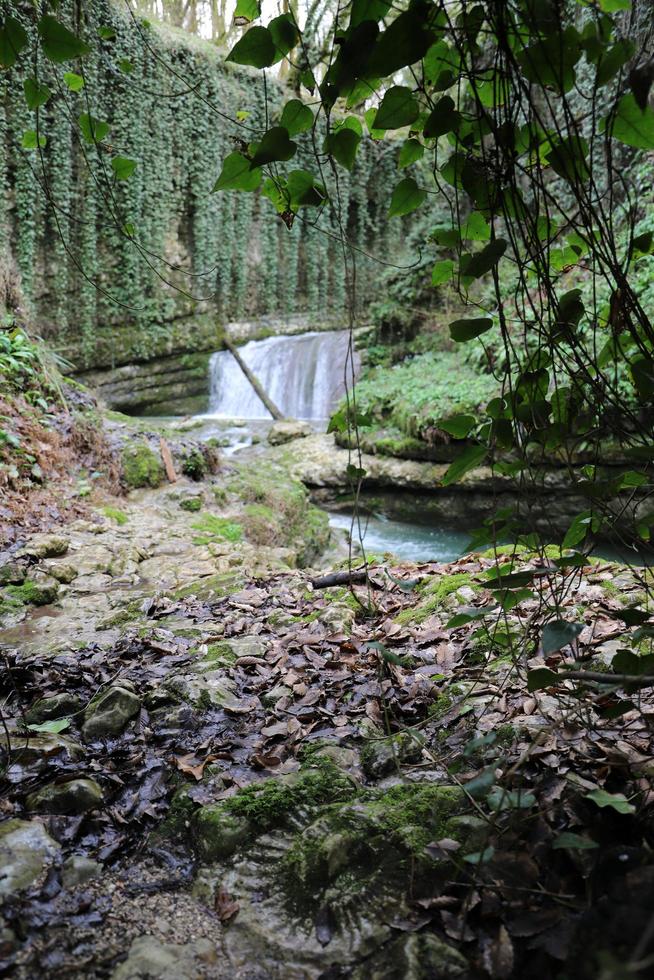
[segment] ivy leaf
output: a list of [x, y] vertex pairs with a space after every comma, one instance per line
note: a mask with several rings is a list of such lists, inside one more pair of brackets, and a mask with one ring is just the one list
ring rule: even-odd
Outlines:
[[234, 24], [237, 26], [244, 26], [255, 20], [260, 16], [261, 12], [260, 0], [237, 0], [234, 16]]
[[286, 161], [292, 158], [297, 150], [297, 144], [289, 139], [288, 131], [282, 126], [276, 126], [267, 131], [258, 145], [250, 166], [253, 168], [277, 161]]
[[47, 85], [40, 84], [38, 81], [32, 78], [28, 78], [24, 82], [23, 86], [26, 100], [29, 109], [35, 109], [47, 103], [52, 94]]
[[117, 179], [122, 180], [126, 180], [133, 174], [137, 167], [137, 163], [135, 160], [121, 156], [112, 158], [111, 165]]
[[125, 74], [131, 74], [133, 70], [133, 65], [131, 61], [127, 58], [123, 58], [119, 60], [118, 65], [121, 72]]
[[398, 163], [398, 169], [403, 169], [420, 160], [424, 154], [424, 146], [416, 138], [411, 138], [404, 142], [400, 151]]
[[357, 151], [361, 138], [358, 134], [348, 127], [343, 126], [338, 132], [328, 134], [324, 142], [324, 151], [331, 154], [346, 169], [351, 170], [355, 161]]
[[450, 259], [444, 259], [436, 262], [433, 267], [432, 272], [431, 282], [433, 286], [438, 286], [451, 279], [454, 267], [454, 262]]
[[448, 96], [444, 96], [438, 102], [428, 118], [423, 131], [424, 138], [436, 138], [449, 132], [454, 132], [459, 128], [461, 121], [461, 115], [455, 108], [454, 101]]
[[89, 114], [82, 114], [79, 118], [79, 123], [82, 134], [85, 141], [90, 144], [101, 142], [108, 133], [110, 128], [108, 123], [97, 119]]
[[366, 67], [366, 77], [388, 77], [401, 69], [418, 61], [426, 54], [434, 39], [428, 24], [434, 13], [430, 4], [420, 2], [414, 4], [406, 11], [400, 14], [378, 38]]
[[47, 142], [46, 138], [37, 134], [35, 130], [28, 130], [23, 133], [21, 141], [21, 145], [23, 149], [30, 150], [45, 147]]
[[597, 789], [585, 794], [585, 798], [594, 801], [599, 808], [610, 807], [619, 813], [626, 814], [632, 814], [636, 812], [635, 806], [629, 802], [625, 796], [621, 793], [611, 794], [602, 789]]
[[460, 267], [461, 274], [472, 279], [478, 278], [490, 271], [503, 255], [507, 247], [507, 243], [504, 239], [498, 238], [488, 244], [480, 252], [466, 256], [462, 259]]
[[423, 203], [427, 196], [427, 192], [419, 187], [413, 178], [407, 177], [401, 181], [395, 188], [393, 192], [388, 212], [388, 217], [400, 216], [405, 215], [414, 211]]
[[588, 837], [568, 831], [560, 834], [552, 841], [552, 849], [585, 850], [595, 849], [599, 847], [598, 843]]
[[84, 78], [79, 74], [72, 72], [66, 72], [63, 76], [64, 82], [70, 91], [75, 92], [80, 91], [84, 86]]
[[308, 130], [313, 126], [314, 116], [310, 108], [298, 99], [293, 99], [286, 103], [283, 110], [279, 124], [287, 130], [289, 136], [293, 136], [301, 132]]
[[52, 62], [59, 63], [86, 55], [92, 51], [90, 47], [58, 21], [50, 15], [46, 15], [38, 21], [38, 31], [45, 54]]
[[276, 55], [276, 45], [270, 32], [267, 28], [260, 26], [252, 26], [236, 44], [227, 57], [225, 61], [261, 68], [269, 67], [274, 63]]
[[28, 36], [23, 27], [17, 19], [11, 16], [7, 16], [0, 28], [0, 67], [5, 68], [11, 68], [15, 63], [19, 54], [28, 42]]
[[419, 114], [419, 108], [410, 89], [400, 86], [394, 86], [386, 92], [375, 116], [373, 128], [385, 130], [396, 129], [409, 125], [416, 120]]
[[447, 418], [437, 419], [436, 426], [457, 439], [462, 439], [467, 438], [474, 427], [476, 423], [476, 418], [468, 413]]
[[492, 319], [484, 317], [482, 318], [464, 318], [458, 319], [450, 323], [449, 327], [451, 339], [458, 343], [466, 342], [477, 337], [491, 329], [493, 325]]
[[293, 49], [299, 40], [299, 33], [293, 20], [289, 14], [282, 14], [271, 21], [268, 26], [268, 30], [271, 36], [275, 49], [275, 61], [279, 61]]
[[575, 641], [584, 628], [584, 623], [573, 623], [562, 620], [555, 620], [548, 623], [543, 627], [541, 639], [542, 653], [544, 657], [557, 651]]
[[609, 129], [611, 136], [628, 145], [636, 148], [650, 150], [654, 149], [654, 110], [647, 104], [644, 110], [639, 107], [633, 94], [629, 93], [624, 95], [618, 104], [615, 116], [606, 121], [605, 126]]
[[554, 685], [558, 682], [556, 673], [548, 668], [537, 668], [527, 672], [527, 688], [529, 692], [545, 689]]
[[115, 40], [116, 36], [116, 30], [110, 26], [102, 25], [97, 28], [97, 34], [102, 40], [109, 41]]
[[227, 156], [223, 162], [222, 171], [213, 188], [213, 192], [221, 190], [254, 191], [260, 186], [263, 172], [259, 169], [251, 169], [250, 160], [235, 150]]
[[441, 481], [441, 486], [448, 486], [456, 482], [468, 472], [481, 464], [484, 460], [487, 454], [487, 447], [480, 445], [476, 445], [470, 447], [463, 452], [451, 463]]

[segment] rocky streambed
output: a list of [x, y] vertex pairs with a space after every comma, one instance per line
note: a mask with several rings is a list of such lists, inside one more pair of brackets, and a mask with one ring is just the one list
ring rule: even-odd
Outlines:
[[[477, 555], [446, 564], [375, 561], [364, 585], [314, 587], [312, 565], [342, 566], [342, 554], [329, 549], [327, 519], [293, 475], [311, 459], [312, 437], [160, 487], [143, 486], [124, 497], [94, 496], [85, 518], [15, 542], [0, 566], [2, 680], [1, 969], [15, 977], [336, 978], [590, 977], [638, 954], [653, 911], [652, 814], [652, 689], [623, 680], [628, 667], [652, 673], [645, 572], [594, 560], [572, 563], [556, 548], [544, 556], [514, 551], [498, 557], [507, 574], [523, 576], [513, 603], [498, 604], [495, 555]], [[541, 624], [553, 616], [579, 625], [553, 651], [542, 648]], [[127, 445], [138, 474], [149, 457]], [[551, 673], [536, 689], [527, 675], [543, 668]]]

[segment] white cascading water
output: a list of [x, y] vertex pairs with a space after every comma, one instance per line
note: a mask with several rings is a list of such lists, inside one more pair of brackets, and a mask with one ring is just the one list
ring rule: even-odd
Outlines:
[[[319, 420], [328, 418], [344, 392], [344, 369], [348, 345], [348, 331], [331, 331], [269, 337], [259, 341], [251, 341], [240, 347], [239, 352], [270, 398], [285, 416], [298, 419]], [[229, 418], [256, 419], [269, 419], [270, 415], [229, 351], [220, 351], [212, 355], [210, 362], [210, 399], [209, 414]]]

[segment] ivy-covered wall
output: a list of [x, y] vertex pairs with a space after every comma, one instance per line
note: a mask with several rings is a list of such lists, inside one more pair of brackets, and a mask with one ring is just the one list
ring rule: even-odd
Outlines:
[[[273, 118], [281, 97], [277, 81], [268, 79], [267, 102], [261, 76], [224, 64], [224, 54], [213, 45], [178, 32], [129, 20], [124, 9], [107, 0], [63, 0], [57, 17], [75, 22], [76, 30], [91, 43], [93, 53], [83, 60], [84, 89], [69, 92], [62, 75], [76, 66], [23, 59], [1, 79], [5, 90], [0, 102], [0, 246], [40, 332], [80, 370], [104, 368], [215, 348], [220, 323], [268, 314], [307, 313], [324, 319], [326, 310], [337, 320], [345, 308], [345, 281], [339, 244], [327, 234], [333, 230], [329, 213], [308, 211], [289, 233], [266, 199], [247, 194], [211, 193], [224, 156], [234, 147], [233, 139], [249, 136], [244, 128]], [[366, 251], [385, 257], [399, 253], [401, 225], [384, 221], [396, 160], [389, 146], [366, 141], [351, 175], [340, 173], [340, 195], [351, 238]], [[77, 120], [83, 112], [110, 123], [108, 142], [115, 152], [138, 161], [135, 173], [126, 181], [111, 180], [110, 157], [82, 141]], [[47, 141], [42, 151], [22, 149], [23, 132], [35, 129], [35, 112], [27, 108], [22, 85], [28, 75], [48, 84], [54, 95], [39, 111], [39, 132]], [[358, 297], [369, 298], [381, 267], [360, 253], [357, 261]], [[31, 33], [34, 28], [25, 3], [11, 2], [6, 7]], [[110, 25], [116, 30], [115, 40], [100, 41], [97, 28]], [[132, 225], [135, 244], [121, 236], [120, 225]], [[297, 165], [310, 164], [310, 149], [307, 142]], [[239, 123], [228, 122], [239, 112], [248, 116]], [[125, 59], [133, 66], [130, 72], [120, 71]]]

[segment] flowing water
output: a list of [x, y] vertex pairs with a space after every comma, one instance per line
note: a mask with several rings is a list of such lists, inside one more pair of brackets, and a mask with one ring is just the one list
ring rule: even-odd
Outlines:
[[[380, 555], [388, 552], [400, 559], [415, 561], [434, 561], [449, 562], [465, 554], [471, 535], [436, 523], [422, 524], [392, 519], [378, 513], [370, 516], [361, 515], [361, 532], [365, 549], [368, 554]], [[356, 525], [352, 528], [352, 518], [350, 514], [332, 513], [330, 517], [330, 525], [334, 528], [346, 530], [351, 533], [354, 543], [358, 541], [359, 533]]]
[[[268, 395], [284, 415], [292, 418], [314, 420], [327, 419], [344, 393], [344, 370], [348, 346], [348, 331], [309, 332], [293, 336], [276, 336], [257, 341], [251, 341], [239, 348], [239, 352]], [[210, 363], [210, 399], [209, 414], [229, 418], [254, 419], [269, 419], [270, 415], [229, 351], [221, 351], [212, 355]]]

